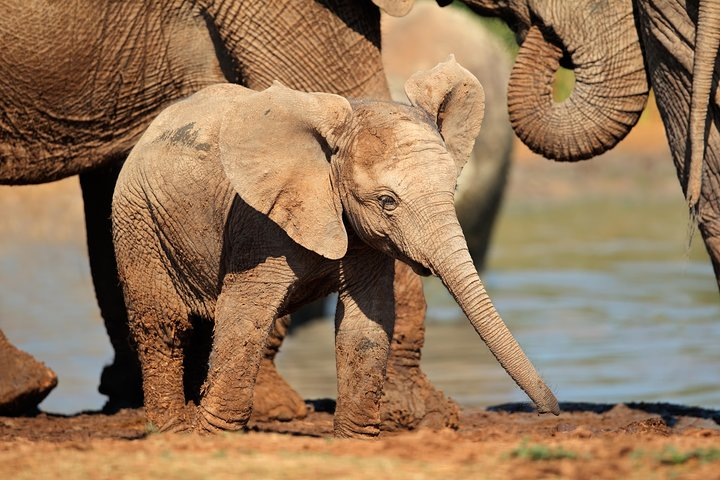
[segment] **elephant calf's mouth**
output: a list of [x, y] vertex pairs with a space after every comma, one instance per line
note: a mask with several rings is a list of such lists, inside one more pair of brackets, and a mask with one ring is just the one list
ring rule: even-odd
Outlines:
[[416, 262], [409, 261], [411, 262], [407, 262], [414, 272], [418, 275], [424, 277], [428, 277], [432, 275], [432, 271], [428, 268]]

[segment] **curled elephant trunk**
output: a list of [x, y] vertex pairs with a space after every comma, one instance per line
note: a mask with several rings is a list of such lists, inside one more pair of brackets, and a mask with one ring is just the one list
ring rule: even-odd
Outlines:
[[708, 107], [712, 86], [713, 75], [720, 45], [720, 0], [701, 0], [698, 9], [698, 19], [695, 43], [695, 54], [693, 66], [692, 92], [689, 124], [690, 158], [687, 169], [688, 175], [686, 190], [686, 197], [691, 211], [695, 211], [700, 197], [705, 148], [708, 117]]
[[518, 385], [532, 400], [536, 405], [539, 413], [549, 413], [559, 414], [559, 405], [554, 395], [542, 379], [513, 336], [506, 326], [493, 305], [475, 269], [459, 224], [455, 223], [445, 227], [443, 237], [436, 245], [441, 245], [437, 252], [430, 255], [426, 260], [429, 267], [442, 281], [470, 321], [473, 326], [498, 361]]
[[[508, 105], [510, 120], [518, 136], [534, 151], [554, 160], [573, 161], [590, 158], [610, 149], [628, 133], [638, 120], [647, 100], [648, 88], [643, 59], [635, 26], [631, 2], [627, 0], [623, 2], [607, 2], [593, 6], [592, 19], [576, 13], [583, 8], [573, 2], [557, 2], [560, 6], [542, 14], [541, 23], [531, 25], [520, 49], [511, 75], [508, 92]], [[552, 85], [562, 57], [570, 63], [575, 75], [575, 85], [569, 97], [558, 103], [553, 98]], [[593, 28], [578, 24], [579, 19], [591, 23]]]

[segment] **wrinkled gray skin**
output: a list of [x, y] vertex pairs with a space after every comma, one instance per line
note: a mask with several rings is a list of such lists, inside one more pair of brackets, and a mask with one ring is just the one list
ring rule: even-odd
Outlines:
[[[566, 161], [590, 158], [611, 148], [627, 134], [639, 117], [646, 102], [648, 90], [642, 55], [636, 32], [631, 0], [581, 0], [570, 2], [562, 0], [467, 0], [466, 5], [481, 14], [499, 16], [515, 31], [520, 47], [512, 72], [508, 88], [508, 108], [511, 122], [518, 136], [533, 150], [549, 158]], [[556, 103], [551, 92], [554, 75], [561, 64], [574, 70], [576, 83], [568, 98]]]
[[478, 271], [484, 270], [493, 229], [500, 207], [510, 168], [514, 135], [507, 115], [507, 84], [512, 64], [511, 56], [506, 47], [480, 22], [472, 18], [472, 14], [452, 8], [441, 8], [433, 2], [418, 2], [405, 17], [382, 16], [382, 57], [392, 96], [399, 101], [407, 102], [402, 85], [415, 71], [429, 68], [451, 54], [480, 81], [484, 89], [486, 100], [483, 127], [477, 139], [471, 155], [459, 178], [455, 198], [457, 214], [468, 244], [469, 250]]
[[[132, 151], [119, 176], [113, 200], [112, 215], [116, 255], [133, 333], [141, 359], [147, 418], [162, 430], [237, 430], [246, 425], [251, 413], [255, 380], [272, 323], [304, 303], [337, 290], [336, 339], [338, 398], [334, 426], [336, 436], [368, 437], [379, 434], [381, 397], [395, 315], [394, 258], [410, 265], [417, 273], [438, 275], [500, 363], [537, 404], [539, 412], [559, 412], [557, 401], [529, 362], [495, 310], [473, 266], [453, 205], [456, 180], [468, 157], [483, 118], [484, 90], [474, 77], [452, 60], [409, 78], [405, 88], [412, 107], [388, 102], [348, 101], [338, 95], [300, 93], [277, 84], [261, 93], [228, 84], [214, 86], [168, 108], [154, 121]], [[192, 347], [193, 327], [202, 322], [215, 322], [207, 377], [198, 394], [183, 371], [185, 350]]]
[[[255, 89], [267, 88], [274, 79], [301, 90], [331, 92], [361, 98], [390, 99], [380, 57], [379, 9], [370, 2], [345, 0], [242, 1], [236, 0], [171, 0], [100, 2], [87, 0], [43, 1], [0, 0], [0, 184], [11, 185], [41, 183], [79, 174], [84, 202], [91, 269], [98, 302], [115, 354], [113, 363], [104, 370], [99, 391], [109, 396], [107, 407], [138, 406], [142, 401], [139, 365], [130, 344], [126, 312], [118, 283], [110, 230], [110, 201], [120, 164], [149, 123], [165, 106], [208, 85], [220, 82], [238, 82]], [[305, 413], [302, 399], [277, 376], [268, 353], [269, 392], [279, 392], [267, 404], [268, 415], [286, 418]], [[424, 306], [419, 281], [404, 290], [413, 293], [402, 305], [422, 305], [403, 317], [415, 322], [407, 331], [421, 340]], [[452, 405], [425, 380], [423, 388], [435, 392], [440, 416], [454, 415]], [[283, 332], [275, 334], [271, 352], [277, 349]], [[412, 366], [416, 375], [422, 375], [416, 361]], [[396, 409], [407, 412], [408, 404]]]

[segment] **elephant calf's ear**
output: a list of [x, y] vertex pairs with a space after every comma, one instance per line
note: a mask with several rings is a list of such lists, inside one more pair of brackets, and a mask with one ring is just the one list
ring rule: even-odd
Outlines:
[[458, 168], [458, 175], [469, 157], [480, 129], [484, 114], [484, 91], [478, 79], [456, 62], [452, 54], [449, 59], [429, 70], [416, 73], [405, 83], [405, 92], [412, 105], [425, 111], [430, 117], [435, 119], [438, 128]]
[[336, 135], [349, 120], [352, 113], [351, 106], [345, 98], [331, 94], [298, 92], [276, 83], [268, 89], [243, 97], [228, 113], [221, 128], [219, 139], [221, 162], [229, 181], [240, 196], [248, 205], [266, 215], [286, 232], [295, 242], [329, 259], [339, 259], [345, 255], [348, 241], [342, 218], [342, 208], [338, 194], [333, 190], [329, 158], [337, 140]]

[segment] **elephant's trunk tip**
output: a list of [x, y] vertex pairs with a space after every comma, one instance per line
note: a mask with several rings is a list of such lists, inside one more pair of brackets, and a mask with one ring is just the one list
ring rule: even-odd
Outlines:
[[551, 404], [547, 405], [537, 405], [538, 414], [542, 414], [551, 413], [557, 416], [561, 413], [559, 404], [556, 399], [552, 399], [555, 400]]
[[549, 388], [544, 384], [538, 385], [542, 391], [541, 397], [537, 399], [533, 398], [537, 408], [538, 414], [551, 413], [555, 415], [559, 415], [561, 411], [558, 400]]

